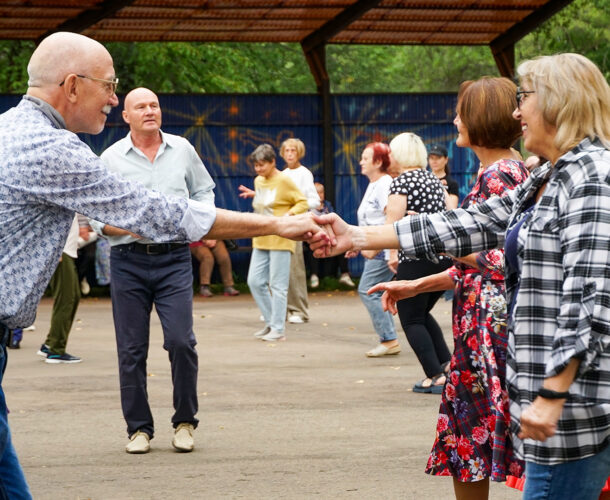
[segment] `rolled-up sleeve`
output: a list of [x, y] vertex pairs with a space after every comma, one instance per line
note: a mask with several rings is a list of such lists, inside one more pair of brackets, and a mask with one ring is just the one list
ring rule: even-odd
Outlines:
[[181, 228], [185, 229], [189, 241], [198, 241], [209, 232], [215, 221], [216, 217], [216, 208], [213, 201], [208, 200], [204, 201], [188, 200], [188, 207], [180, 224]]
[[552, 376], [561, 372], [573, 357], [581, 360], [579, 370], [580, 374], [597, 368], [600, 354], [610, 349], [610, 205], [610, 187], [606, 180], [582, 182], [573, 189], [561, 210], [557, 223], [557, 227], [563, 258], [564, 279], [559, 314], [557, 320], [558, 327], [554, 339], [552, 353], [546, 367], [546, 377]]

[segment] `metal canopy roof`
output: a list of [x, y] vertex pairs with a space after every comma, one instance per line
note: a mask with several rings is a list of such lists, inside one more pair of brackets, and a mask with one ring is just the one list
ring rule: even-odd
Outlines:
[[325, 43], [362, 44], [402, 44], [489, 45], [512, 30], [525, 34], [528, 30], [528, 18], [546, 19], [570, 1], [538, 0], [428, 0], [420, 1], [386, 0], [130, 0], [3, 0], [0, 6], [0, 39], [38, 40], [54, 31], [76, 31], [101, 41], [293, 42], [300, 43], [334, 21], [336, 26], [325, 38]]
[[334, 200], [333, 143], [329, 78], [326, 68], [326, 44], [447, 45], [489, 45], [501, 75], [511, 77], [514, 72], [514, 44], [524, 36], [573, 0], [219, 0], [1, 0], [0, 5], [0, 39], [40, 40], [56, 31], [78, 32], [102, 42], [164, 41], [209, 42], [287, 42], [300, 43], [318, 88], [322, 104], [324, 175], [329, 200]]

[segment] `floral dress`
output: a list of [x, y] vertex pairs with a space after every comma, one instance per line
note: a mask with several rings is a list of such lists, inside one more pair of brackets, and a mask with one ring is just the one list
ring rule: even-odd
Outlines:
[[[503, 270], [504, 256], [501, 248], [477, 253], [478, 270], [459, 262], [447, 271], [456, 283], [453, 307], [453, 334], [455, 346], [451, 360], [450, 371], [443, 392], [436, 429], [436, 437], [426, 469], [427, 474], [453, 476], [464, 483], [490, 478], [494, 481], [504, 481], [508, 474], [518, 477], [523, 474], [524, 464], [514, 456], [509, 430], [508, 397], [505, 384], [507, 333], [506, 325], [507, 315]], [[512, 160], [499, 160], [487, 168], [478, 178], [472, 190], [462, 203], [462, 207], [482, 202], [493, 196], [501, 196], [523, 181], [528, 174], [522, 163]]]

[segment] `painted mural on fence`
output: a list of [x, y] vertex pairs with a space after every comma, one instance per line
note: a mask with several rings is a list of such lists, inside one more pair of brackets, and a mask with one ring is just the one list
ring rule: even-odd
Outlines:
[[[302, 163], [312, 170], [317, 181], [323, 182], [322, 159], [322, 131], [320, 99], [317, 95], [159, 95], [163, 116], [163, 131], [186, 137], [195, 147], [216, 183], [216, 202], [219, 207], [244, 211], [251, 211], [251, 201], [238, 198], [237, 185], [253, 185], [254, 171], [247, 161], [248, 155], [259, 144], [266, 142], [278, 148], [283, 140], [290, 137], [301, 138], [307, 147]], [[441, 143], [449, 150], [451, 172], [460, 185], [460, 193], [463, 198], [474, 181], [478, 165], [476, 157], [470, 152], [455, 146], [455, 130], [453, 119], [455, 114], [456, 94], [359, 94], [359, 95], [332, 95], [333, 117], [335, 192], [335, 209], [349, 222], [356, 223], [356, 211], [367, 184], [367, 179], [360, 174], [359, 160], [362, 150], [367, 143], [374, 141], [388, 142], [398, 133], [409, 131], [420, 135], [426, 144]], [[82, 138], [99, 154], [108, 146], [126, 135], [128, 127], [123, 123], [120, 112], [123, 100], [121, 95], [121, 105], [110, 114], [105, 130], [97, 136], [83, 135]], [[20, 96], [0, 96], [0, 112], [16, 104]], [[357, 275], [362, 264], [354, 261], [353, 270]], [[282, 160], [278, 157], [278, 167], [282, 167]]]

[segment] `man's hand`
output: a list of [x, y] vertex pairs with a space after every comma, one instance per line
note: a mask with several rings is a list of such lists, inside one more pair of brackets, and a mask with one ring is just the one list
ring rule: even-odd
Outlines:
[[313, 239], [320, 242], [326, 242], [320, 244], [329, 244], [330, 239], [327, 232], [317, 224], [314, 221], [310, 213], [305, 213], [288, 217], [277, 217], [277, 235], [282, 237], [300, 241], [309, 241]]
[[243, 185], [238, 185], [238, 189], [240, 192], [239, 197], [245, 199], [249, 198], [253, 198], [255, 195], [255, 191]]
[[520, 439], [530, 438], [539, 441], [544, 441], [555, 434], [557, 427], [557, 423], [561, 415], [565, 401], [564, 399], [546, 399], [538, 396], [531, 405], [522, 412], [521, 417], [521, 429], [518, 435]]
[[323, 228], [328, 237], [318, 239], [319, 233], [307, 240], [313, 253], [316, 258], [328, 257], [345, 253], [353, 250], [357, 251], [360, 249], [354, 243], [354, 239], [358, 239], [362, 240], [365, 236], [358, 237], [357, 233], [360, 228], [348, 224], [344, 221], [335, 213], [320, 215], [313, 215], [313, 220]]
[[396, 303], [400, 300], [413, 297], [422, 292], [419, 289], [417, 280], [403, 280], [399, 281], [393, 281], [380, 283], [370, 288], [367, 292], [369, 295], [376, 292], [383, 291], [383, 294], [381, 300], [384, 311], [388, 311], [392, 314], [397, 314]]
[[83, 240], [88, 241], [90, 236], [89, 233], [89, 227], [83, 226], [79, 226], [79, 238], [80, 236]]

